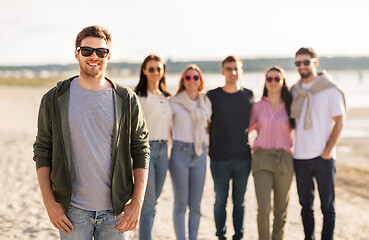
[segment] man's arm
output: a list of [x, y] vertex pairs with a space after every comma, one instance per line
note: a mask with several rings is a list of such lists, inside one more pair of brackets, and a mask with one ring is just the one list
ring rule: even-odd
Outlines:
[[51, 185], [50, 174], [51, 170], [52, 146], [52, 133], [50, 112], [52, 90], [51, 90], [46, 94], [45, 94], [41, 100], [38, 117], [37, 132], [36, 139], [33, 146], [34, 150], [34, 161], [36, 162], [37, 174], [39, 184], [44, 204], [48, 214], [50, 220], [54, 227], [63, 231], [64, 232], [70, 232], [73, 230], [73, 226], [67, 218], [66, 218], [63, 207], [56, 201], [52, 191]]
[[331, 158], [332, 149], [337, 145], [338, 141], [344, 125], [344, 116], [340, 115], [341, 116], [337, 116], [333, 117], [334, 125], [325, 148], [321, 156], [323, 159], [327, 159], [327, 160]]
[[134, 186], [132, 198], [130, 203], [126, 205], [124, 209], [122, 218], [116, 228], [123, 232], [134, 230], [137, 226], [140, 216], [145, 193], [148, 174], [148, 170], [144, 168], [135, 168], [134, 171]]
[[51, 188], [50, 175], [50, 167], [42, 167], [37, 170], [37, 175], [40, 188], [43, 199], [44, 204], [48, 214], [50, 220], [54, 227], [66, 233], [70, 233], [74, 228], [72, 224], [65, 215], [64, 210], [61, 204], [56, 201]]
[[122, 214], [122, 218], [118, 224], [116, 228], [123, 232], [132, 230], [136, 228], [139, 221], [142, 206], [146, 189], [147, 180], [148, 176], [148, 168], [150, 155], [148, 136], [148, 132], [141, 107], [137, 97], [134, 93], [131, 99], [130, 98], [132, 108], [131, 115], [131, 151], [131, 155], [133, 162], [133, 166], [134, 172], [133, 176], [134, 184], [133, 192], [131, 202], [124, 207]]

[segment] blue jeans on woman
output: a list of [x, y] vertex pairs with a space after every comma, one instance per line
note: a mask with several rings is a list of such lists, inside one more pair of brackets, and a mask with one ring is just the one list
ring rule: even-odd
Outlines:
[[195, 155], [194, 144], [192, 143], [187, 143], [179, 141], [174, 141], [173, 144], [169, 166], [172, 182], [174, 194], [174, 207], [173, 216], [174, 228], [177, 240], [186, 240], [185, 229], [185, 216], [187, 205], [189, 208], [188, 227], [189, 231], [189, 239], [193, 240], [197, 239], [198, 230], [201, 216], [200, 207], [206, 173], [206, 151], [204, 142], [203, 145], [203, 153], [199, 156]]
[[150, 159], [147, 186], [143, 206], [141, 212], [139, 227], [139, 240], [150, 240], [151, 238], [152, 228], [155, 215], [156, 212], [155, 207], [157, 204], [157, 200], [161, 193], [165, 180], [168, 167], [168, 152], [167, 141], [150, 141]]
[[225, 220], [226, 222], [226, 207], [228, 196], [230, 179], [232, 179], [232, 188], [233, 210], [233, 224], [235, 233], [233, 237], [234, 240], [242, 239], [244, 231], [244, 214], [245, 210], [244, 201], [247, 183], [251, 166], [251, 160], [236, 160], [216, 161], [212, 160], [210, 164], [214, 183], [215, 195], [214, 213], [216, 228], [216, 236], [220, 239], [225, 239], [226, 229]]
[[99, 211], [90, 211], [70, 206], [67, 214], [66, 215], [73, 225], [75, 229], [70, 233], [66, 233], [59, 231], [61, 240], [93, 240], [93, 236], [95, 240], [103, 240], [107, 239], [114, 240], [129, 240], [129, 232], [121, 232], [116, 228], [121, 218], [120, 216], [114, 216], [113, 210]]
[[302, 208], [301, 213], [305, 236], [305, 240], [315, 240], [315, 228], [314, 211], [313, 206], [315, 189], [314, 184], [314, 177], [316, 181], [319, 193], [321, 204], [321, 210], [323, 214], [323, 226], [321, 236], [321, 240], [333, 240], [333, 236], [335, 224], [335, 209], [334, 205], [335, 195], [334, 189], [336, 168], [334, 159], [325, 160], [319, 156], [312, 159], [295, 159], [294, 163], [299, 201]]

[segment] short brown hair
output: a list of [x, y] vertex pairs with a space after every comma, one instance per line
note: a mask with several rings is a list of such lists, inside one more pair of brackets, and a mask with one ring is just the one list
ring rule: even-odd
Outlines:
[[104, 28], [100, 26], [94, 25], [95, 26], [90, 26], [85, 28], [77, 35], [75, 43], [75, 47], [77, 48], [81, 46], [81, 43], [84, 38], [91, 37], [103, 38], [104, 39], [106, 43], [108, 48], [110, 48], [112, 39], [110, 34], [107, 29]]
[[224, 67], [225, 63], [232, 62], [240, 62], [242, 67], [243, 64], [242, 61], [238, 58], [235, 56], [231, 55], [227, 57], [222, 61], [222, 67]]
[[318, 57], [316, 53], [313, 48], [309, 47], [303, 47], [301, 48], [296, 52], [295, 57], [297, 57], [299, 55], [309, 55], [312, 57], [310, 58], [314, 58], [317, 59]]

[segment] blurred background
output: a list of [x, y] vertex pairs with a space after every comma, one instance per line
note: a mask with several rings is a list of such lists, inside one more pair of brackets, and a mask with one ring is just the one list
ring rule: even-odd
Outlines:
[[[335, 239], [368, 239], [369, 231], [367, 224], [369, 220], [369, 153], [367, 145], [369, 137], [369, 34], [367, 27], [369, 20], [369, 1], [359, 0], [313, 0], [307, 1], [285, 0], [189, 0], [185, 1], [171, 0], [93, 0], [87, 1], [65, 0], [0, 0], [0, 45], [2, 54], [0, 60], [0, 239], [58, 239], [58, 232], [52, 227], [42, 203], [34, 167], [32, 147], [35, 138], [38, 108], [42, 95], [59, 81], [79, 73], [77, 62], [74, 58], [74, 45], [76, 36], [85, 26], [100, 25], [107, 28], [112, 35], [112, 57], [107, 70], [107, 76], [122, 84], [133, 88], [138, 82], [140, 64], [146, 56], [152, 53], [166, 60], [168, 70], [167, 85], [173, 95], [176, 91], [181, 71], [190, 63], [196, 63], [203, 71], [206, 91], [224, 84], [224, 78], [220, 73], [222, 60], [229, 55], [235, 55], [242, 59], [245, 71], [240, 80], [241, 85], [253, 90], [257, 101], [260, 97], [265, 79], [264, 72], [270, 65], [281, 65], [286, 71], [287, 81], [290, 86], [296, 82], [299, 77], [294, 65], [294, 54], [302, 46], [314, 47], [320, 58], [319, 70], [325, 69], [344, 89], [348, 107], [347, 119], [337, 151], [338, 155], [336, 192], [337, 200], [337, 219]], [[166, 240], [173, 239], [172, 211], [173, 199], [170, 177], [167, 178], [162, 195], [159, 200], [154, 230], [154, 239]], [[199, 239], [213, 239], [215, 230], [213, 215], [214, 194], [211, 175], [208, 171], [202, 206], [202, 216], [199, 235]], [[285, 240], [301, 239], [303, 235], [296, 189], [293, 185]], [[250, 175], [247, 193], [246, 239], [257, 239], [256, 220], [257, 209], [253, 186], [253, 179]], [[319, 201], [315, 201], [314, 209], [317, 214], [317, 235], [321, 230], [321, 219]], [[228, 229], [233, 229], [229, 218], [227, 222]], [[137, 239], [137, 231], [132, 233], [132, 239]]]

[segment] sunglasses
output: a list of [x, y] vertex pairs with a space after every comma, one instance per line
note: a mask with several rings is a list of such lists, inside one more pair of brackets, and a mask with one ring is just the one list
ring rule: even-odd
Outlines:
[[234, 72], [232, 71], [239, 72], [243, 69], [241, 68], [237, 68], [225, 67], [224, 70], [228, 72]]
[[109, 49], [103, 48], [97, 48], [87, 47], [81, 46], [83, 47], [78, 47], [76, 50], [81, 52], [82, 56], [87, 57], [92, 55], [95, 50], [97, 56], [100, 58], [106, 58], [109, 53]]
[[154, 73], [156, 71], [160, 73], [163, 69], [164, 68], [158, 67], [156, 69], [153, 67], [149, 67], [148, 70], [150, 73]]
[[315, 59], [311, 59], [309, 60], [299, 61], [295, 61], [295, 63], [296, 67], [300, 67], [302, 63], [304, 66], [307, 66], [311, 64], [312, 62], [316, 62], [316, 61]]
[[270, 83], [274, 80], [275, 80], [275, 82], [279, 83], [281, 79], [280, 77], [266, 77], [266, 81]]
[[187, 81], [190, 81], [192, 78], [194, 81], [198, 81], [200, 79], [200, 75], [192, 75], [186, 74], [188, 75], [184, 75], [183, 79]]

